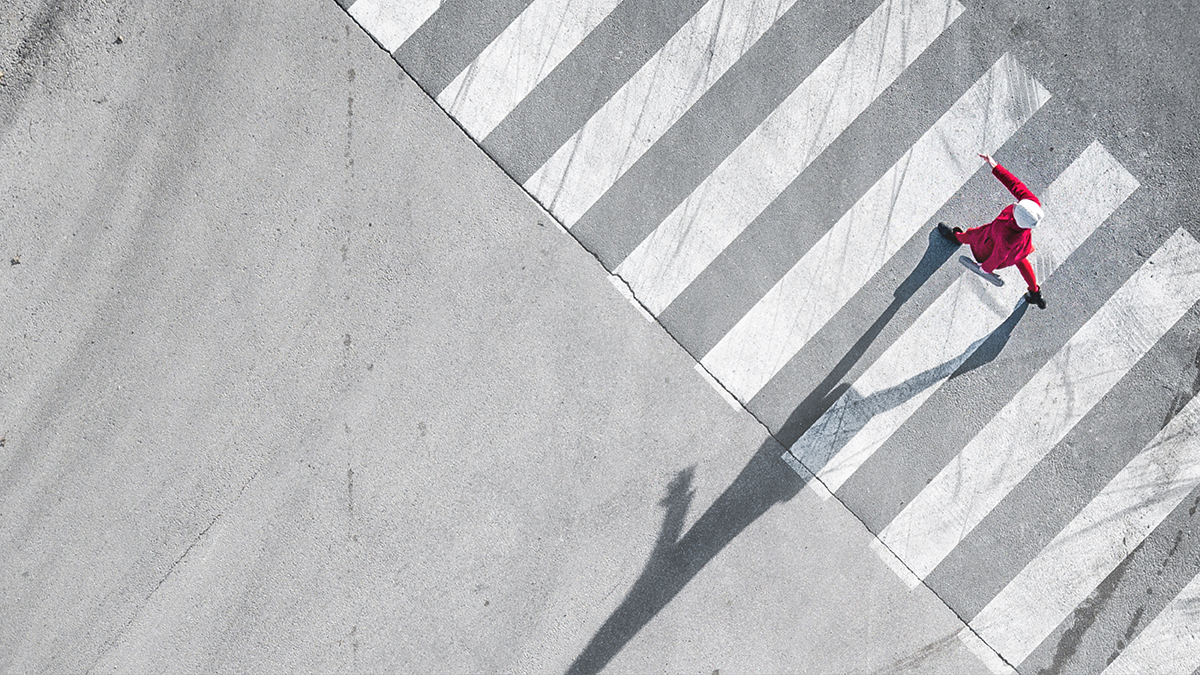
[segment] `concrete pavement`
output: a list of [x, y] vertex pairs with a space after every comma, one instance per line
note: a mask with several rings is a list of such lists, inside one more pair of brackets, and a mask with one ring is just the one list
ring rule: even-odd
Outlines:
[[617, 293], [603, 268], [513, 183], [332, 2], [214, 3], [192, 8], [19, 0], [0, 23], [0, 177], [7, 206], [0, 222], [0, 383], [0, 669], [10, 672], [597, 672], [987, 672], [956, 636], [963, 624], [923, 585], [911, 590], [868, 548], [873, 536], [836, 500], [822, 501], [777, 459], [783, 451], [747, 413], [732, 408], [693, 369], [693, 358]]
[[[631, 289], [662, 325], [784, 445], [904, 563], [1021, 672], [1177, 672], [1200, 667], [1187, 624], [1200, 559], [1195, 542], [1200, 485], [1181, 451], [1197, 433], [1196, 297], [1195, 188], [1196, 13], [1184, 3], [1152, 2], [1132, 12], [1125, 4], [896, 0], [828, 5], [685, 0], [566, 3], [555, 0], [344, 0], [343, 6], [490, 155]], [[977, 156], [993, 152], [1045, 200], [1047, 217], [1033, 236], [1033, 262], [1051, 307], [1026, 313], [1020, 285], [994, 290], [950, 260], [954, 250], [932, 232], [937, 221], [978, 225], [1011, 200]]]

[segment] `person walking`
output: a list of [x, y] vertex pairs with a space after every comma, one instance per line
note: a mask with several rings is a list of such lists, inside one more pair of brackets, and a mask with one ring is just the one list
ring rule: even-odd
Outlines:
[[1023, 183], [988, 154], [978, 154], [991, 166], [993, 175], [1009, 190], [1018, 201], [1004, 208], [993, 221], [985, 225], [964, 231], [956, 227], [952, 229], [943, 222], [938, 223], [937, 230], [941, 236], [958, 245], [966, 244], [970, 246], [974, 261], [964, 256], [960, 257], [960, 262], [996, 286], [1004, 283], [993, 271], [1015, 265], [1029, 288], [1023, 299], [1045, 310], [1046, 304], [1028, 257], [1034, 250], [1031, 229], [1041, 221], [1044, 215], [1040, 201]]

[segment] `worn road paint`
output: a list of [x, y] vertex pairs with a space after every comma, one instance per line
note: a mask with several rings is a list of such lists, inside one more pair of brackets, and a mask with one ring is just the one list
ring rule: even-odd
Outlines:
[[[854, 383], [789, 450], [820, 477], [832, 491], [838, 490], [927, 399], [934, 394], [1007, 316], [1026, 290], [1022, 282], [995, 288], [970, 275], [961, 275], [922, 314]], [[1046, 227], [1039, 227], [1036, 236], [1037, 251], [1033, 257], [1039, 279], [1046, 279], [1138, 188], [1138, 182], [1097, 142], [1093, 143], [1046, 189], [1041, 198], [1046, 207]]]
[[655, 318], [646, 311], [636, 299], [626, 283], [619, 276], [610, 274], [608, 277], [610, 282], [615, 287], [619, 294], [638, 310], [639, 314], [650, 323], [655, 323]]
[[477, 140], [481, 141], [619, 4], [619, 0], [535, 0], [465, 69], [437, 97], [437, 102]]
[[1181, 228], [1144, 264], [880, 534], [880, 538], [923, 580], [970, 532], [1200, 298], [1200, 243]]
[[[877, 537], [870, 542], [869, 547], [903, 582], [911, 590], [921, 583], [921, 580], [912, 573], [894, 553], [887, 548]], [[785, 453], [785, 457], [791, 457], [791, 455]]]
[[441, 6], [441, 0], [356, 0], [347, 11], [388, 53], [394, 52]]
[[964, 627], [958, 634], [959, 639], [971, 652], [975, 654], [994, 675], [1015, 675], [1016, 671], [1007, 663], [986, 643], [968, 627]]
[[740, 399], [748, 402], [887, 262], [981, 167], [976, 152], [994, 152], [1049, 99], [1049, 94], [1008, 54], [1001, 57], [856, 203], [736, 325], [701, 361]]
[[[1200, 482], [1200, 443], [1195, 442], [1200, 430], [1200, 397], [1196, 397], [1118, 474], [969, 624], [1010, 662], [1021, 663], [1117, 567]], [[1195, 666], [1186, 670], [1150, 668], [1136, 672], [1192, 672]]]
[[701, 364], [695, 363], [694, 369], [719, 395], [730, 407], [739, 412], [744, 412], [744, 408], [735, 398], [731, 396], [727, 390], [705, 370]]
[[[901, 74], [964, 10], [956, 0], [886, 0], [802, 82], [618, 267], [618, 273], [628, 280], [641, 301], [656, 315], [661, 313], [769, 204]], [[1008, 117], [1004, 110], [995, 110], [1001, 119]]]
[[1192, 673], [1200, 668], [1200, 648], [1197, 643], [1196, 627], [1200, 625], [1200, 575], [1190, 582], [1120, 654], [1104, 671], [1102, 675], [1141, 675], [1147, 673]]
[[757, 3], [729, 3], [724, 0], [709, 0], [659, 51], [536, 172], [523, 185], [569, 228], [723, 75], [797, 0], [782, 0], [776, 5], [763, 6]]

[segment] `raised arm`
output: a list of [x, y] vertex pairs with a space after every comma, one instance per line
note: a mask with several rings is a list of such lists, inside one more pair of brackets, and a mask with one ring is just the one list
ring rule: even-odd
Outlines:
[[1029, 199], [1040, 205], [1040, 200], [1018, 179], [1013, 174], [1003, 167], [998, 164], [995, 159], [988, 154], [984, 153], [979, 153], [979, 157], [985, 160], [992, 168], [993, 175], [1001, 181], [1010, 191], [1018, 201], [1024, 199]]
[[1014, 196], [1017, 200], [1028, 199], [1040, 205], [1040, 200], [1017, 178], [1010, 172], [1001, 165], [997, 164], [992, 168], [993, 175], [1002, 182], [1005, 186]]

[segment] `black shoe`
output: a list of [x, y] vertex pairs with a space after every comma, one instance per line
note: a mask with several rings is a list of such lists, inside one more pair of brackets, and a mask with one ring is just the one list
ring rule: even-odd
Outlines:
[[1040, 289], [1037, 291], [1029, 291], [1024, 295], [1024, 299], [1030, 304], [1035, 305], [1042, 309], [1046, 309], [1046, 303], [1041, 294]]
[[943, 222], [939, 222], [937, 226], [937, 231], [941, 236], [957, 245], [961, 245], [955, 234], [963, 232], [960, 228], [950, 228]]

